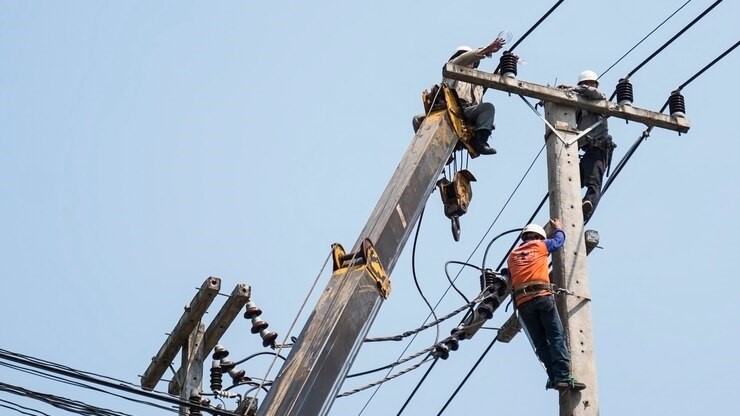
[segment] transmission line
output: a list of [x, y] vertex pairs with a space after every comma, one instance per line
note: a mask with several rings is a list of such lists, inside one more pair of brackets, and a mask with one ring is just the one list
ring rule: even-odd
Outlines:
[[[676, 34], [636, 67], [626, 75], [625, 79], [628, 79], [638, 71], [673, 42], [707, 14], [720, 3], [724, 0], [717, 0]], [[616, 94], [616, 89], [610, 97], [609, 100], [610, 101], [614, 98]]]
[[661, 27], [676, 14], [688, 4], [693, 0], [688, 0], [677, 9], [644, 37], [616, 61], [608, 68], [599, 75], [598, 80], [602, 77], [608, 72], [637, 47], [657, 30]]

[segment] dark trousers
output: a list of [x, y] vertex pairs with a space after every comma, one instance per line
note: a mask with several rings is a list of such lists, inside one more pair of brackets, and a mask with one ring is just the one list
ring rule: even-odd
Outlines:
[[534, 345], [535, 351], [539, 359], [546, 368], [550, 381], [563, 380], [570, 377], [570, 357], [565, 341], [564, 329], [556, 307], [553, 294], [534, 298], [517, 307], [520, 320]]
[[581, 186], [586, 188], [586, 193], [584, 197], [584, 201], [589, 200], [592, 204], [594, 210], [598, 204], [601, 196], [602, 184], [607, 162], [607, 156], [604, 150], [595, 146], [590, 146], [585, 151], [585, 153], [580, 160], [580, 172]]

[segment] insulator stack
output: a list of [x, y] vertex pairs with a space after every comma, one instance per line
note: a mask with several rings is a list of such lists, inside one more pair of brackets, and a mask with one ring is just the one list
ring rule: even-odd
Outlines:
[[459, 341], [455, 338], [450, 338], [450, 339], [445, 342], [445, 343], [449, 349], [449, 350], [453, 351], [457, 351], [459, 348]]
[[222, 345], [218, 344], [214, 347], [214, 352], [211, 357], [215, 360], [220, 360], [228, 356], [229, 355], [229, 351], [225, 349]]
[[480, 303], [477, 309], [477, 313], [486, 319], [492, 319], [493, 313], [498, 307], [501, 303], [495, 298], [489, 296]]
[[268, 328], [269, 324], [265, 321], [262, 319], [258, 317], [253, 317], [252, 320], [252, 325], [251, 332], [254, 334], [260, 333], [263, 330]]
[[253, 301], [249, 301], [246, 306], [246, 311], [244, 314], [244, 319], [251, 319], [252, 322], [251, 333], [256, 334], [260, 334], [263, 342], [262, 343], [264, 347], [270, 347], [275, 348], [275, 342], [278, 335], [274, 332], [266, 330], [269, 326], [268, 322], [260, 318], [262, 311]]
[[435, 348], [433, 352], [433, 356], [446, 360], [449, 356], [449, 348], [444, 344], [440, 343], [436, 345], [435, 344]]
[[263, 331], [260, 331], [260, 335], [263, 341], [263, 343], [262, 341], [264, 347], [270, 347], [274, 348], [275, 346], [275, 342], [277, 338], [278, 334], [274, 332], [265, 330], [261, 330]]
[[251, 381], [251, 378], [246, 376], [246, 374], [244, 370], [243, 370], [232, 369], [227, 372], [231, 376], [233, 385], [237, 385], [243, 382]]
[[223, 390], [222, 375], [222, 370], [219, 364], [219, 361], [214, 361], [210, 370], [210, 389], [215, 392]]
[[634, 101], [633, 89], [632, 85], [627, 78], [623, 78], [625, 79], [620, 79], [616, 87], [617, 99], [619, 105], [631, 105]]
[[481, 287], [481, 292], [493, 285], [496, 277], [492, 270], [488, 269], [485, 269], [483, 273], [482, 272], [480, 277]]
[[230, 360], [226, 359], [222, 359], [221, 361], [220, 359], [220, 367], [222, 372], [227, 372], [235, 368], [235, 363]]
[[[192, 416], [202, 416], [202, 413], [200, 409], [195, 407], [190, 407], [189, 415]], [[201, 397], [198, 395], [194, 395], [189, 398], [190, 402], [197, 405], [201, 405]]]
[[501, 75], [505, 77], [516, 78], [517, 73], [517, 69], [518, 57], [509, 51], [505, 51], [502, 55], [500, 59], [500, 71]]
[[684, 98], [680, 91], [681, 90], [676, 90], [671, 93], [669, 100], [669, 109], [671, 116], [678, 117], [685, 117], [685, 103]]
[[251, 301], [248, 301], [246, 305], [246, 310], [244, 314], [244, 318], [247, 319], [251, 319], [255, 317], [259, 316], [262, 314], [262, 310], [258, 307], [257, 307], [255, 303]]

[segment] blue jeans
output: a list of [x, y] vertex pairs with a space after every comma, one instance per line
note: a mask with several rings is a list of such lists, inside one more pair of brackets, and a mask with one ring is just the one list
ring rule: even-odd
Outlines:
[[531, 339], [538, 357], [546, 368], [549, 379], [553, 381], [567, 379], [570, 375], [570, 362], [569, 353], [565, 341], [564, 329], [556, 307], [553, 294], [534, 298], [517, 307], [520, 320]]

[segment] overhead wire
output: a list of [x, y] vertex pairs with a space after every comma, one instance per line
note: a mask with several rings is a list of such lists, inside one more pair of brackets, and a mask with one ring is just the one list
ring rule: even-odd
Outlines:
[[600, 74], [597, 80], [601, 78], [620, 62], [636, 48], [675, 15], [693, 0], [688, 0], [677, 9], [638, 42], [604, 71]]
[[511, 52], [530, 34], [554, 11], [565, 1], [563, 0], [559, 0], [531, 27], [529, 28], [509, 50]]
[[177, 397], [142, 390], [132, 387], [128, 384], [117, 384], [106, 380], [102, 378], [97, 378], [75, 369], [55, 363], [0, 348], [0, 360], [4, 360], [13, 362], [64, 376], [107, 387], [112, 389], [121, 391], [180, 406], [186, 406], [210, 413], [217, 412], [225, 416], [240, 416], [233, 412], [222, 409], [217, 409], [183, 400]]
[[[649, 136], [653, 129], [653, 126], [649, 126], [638, 138], [631, 146], [622, 158], [618, 163], [613, 172], [604, 185], [602, 191], [602, 195], [606, 193], [615, 179], [619, 174], [627, 163], [631, 158], [639, 147]], [[738, 41], [709, 63], [693, 75], [678, 87], [677, 91], [681, 91], [683, 89], [717, 63], [723, 59], [736, 48], [740, 45], [740, 41]], [[660, 110], [661, 114], [668, 106], [668, 101], [666, 101]]]
[[[0, 398], [0, 402], [10, 404], [8, 405], [0, 405], [0, 407], [7, 408], [15, 411], [22, 414], [32, 416], [36, 416], [41, 415], [46, 416], [50, 416], [50, 415], [42, 411], [28, 407], [20, 405], [20, 404], [5, 400], [1, 399]], [[10, 405], [15, 406], [21, 409], [36, 412], [34, 413], [29, 413], [10, 406]]]
[[[723, 0], [717, 0], [695, 18], [660, 47], [627, 74], [625, 79], [629, 79], [645, 65], [672, 43], [682, 35], [695, 24], [703, 18]], [[610, 97], [609, 102], [616, 96], [616, 89]]]
[[63, 397], [39, 392], [3, 382], [0, 382], [0, 391], [13, 394], [42, 402], [57, 408], [71, 413], [75, 413], [83, 415], [100, 416], [132, 416], [131, 414], [91, 405], [84, 402]]
[[[411, 263], [413, 280], [419, 294], [423, 300], [430, 310], [431, 315], [433, 316], [435, 321], [439, 321], [434, 308], [432, 306], [424, 294], [421, 288], [417, 277], [416, 268], [416, 250], [420, 231], [425, 210], [423, 207], [419, 219], [417, 223], [416, 230], [412, 247], [412, 254]], [[435, 339], [435, 343], [439, 341], [439, 335], [440, 333], [438, 325], [435, 325], [436, 331]]]
[[256, 391], [256, 392], [252, 399], [256, 400], [260, 390], [263, 386], [266, 379], [267, 380], [271, 371], [290, 335], [308, 301], [320, 278], [323, 273], [325, 268], [332, 256], [332, 252], [330, 251], [315, 278], [311, 286], [289, 328], [286, 332], [283, 342], [279, 345], [274, 358], [272, 360], [267, 370], [265, 375]]

